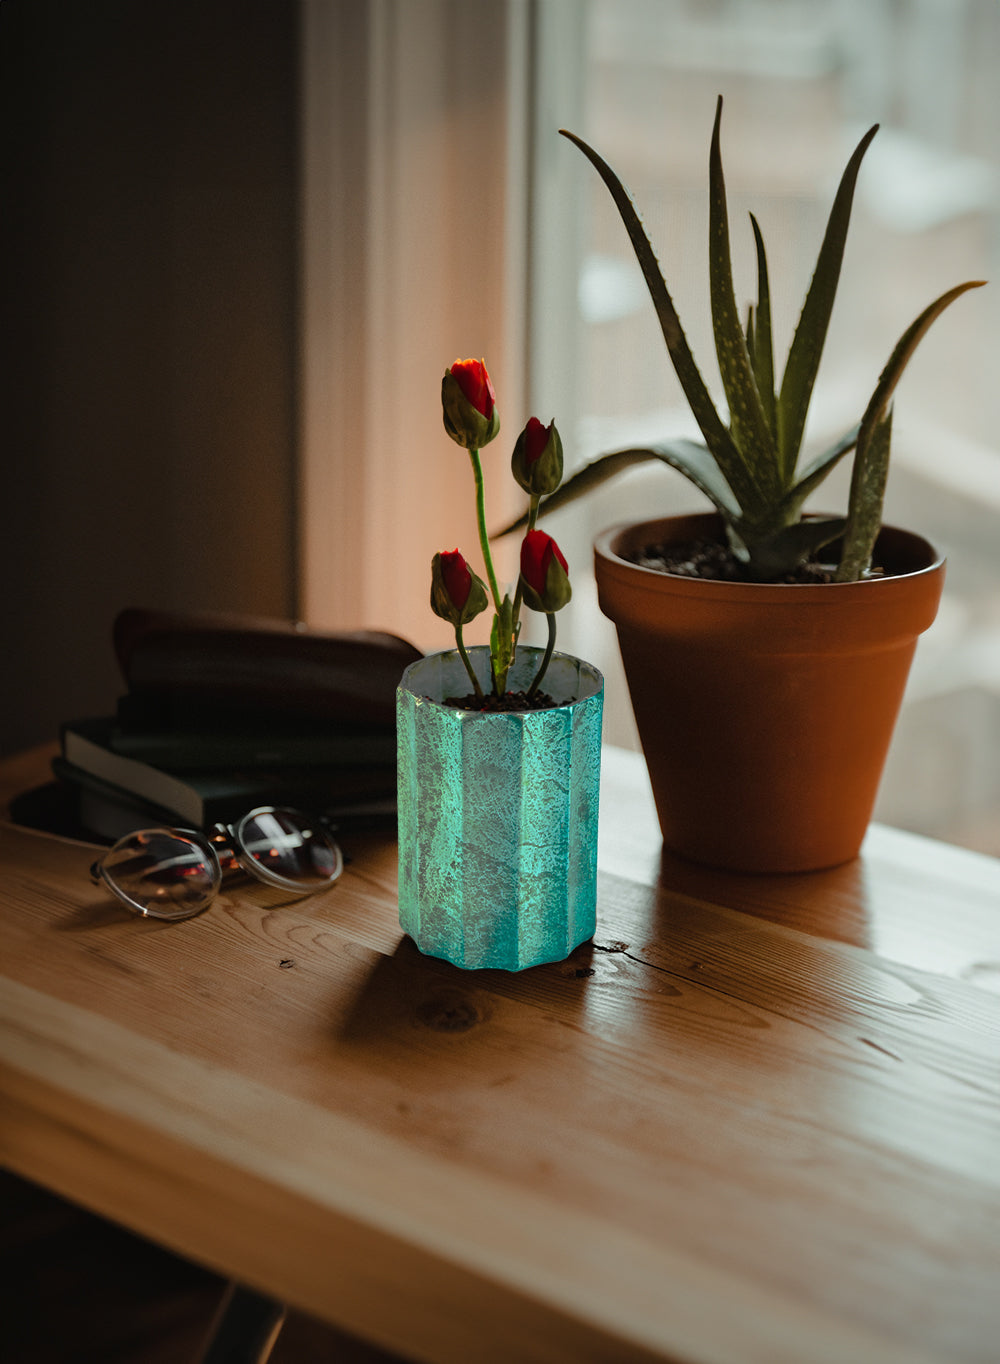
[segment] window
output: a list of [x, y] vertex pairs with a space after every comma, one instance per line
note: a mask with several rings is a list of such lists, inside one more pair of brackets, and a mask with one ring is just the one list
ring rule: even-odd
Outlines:
[[[807, 444], [817, 448], [856, 421], [896, 340], [926, 303], [961, 280], [996, 278], [1000, 169], [997, 146], [1000, 9], [988, 0], [715, 0], [591, 0], [587, 5], [540, 5], [536, 216], [533, 239], [533, 401], [541, 417], [556, 412], [575, 463], [627, 443], [696, 432], [677, 384], [628, 241], [605, 189], [582, 156], [556, 134], [560, 125], [576, 130], [603, 153], [631, 190], [652, 239], [704, 378], [718, 396], [707, 287], [707, 156], [716, 96], [725, 96], [722, 135], [738, 292], [755, 293], [750, 208], [761, 222], [769, 252], [778, 357], [787, 347], [812, 270], [837, 178], [865, 127], [882, 124], [861, 172], [842, 280], [816, 392]], [[875, 815], [883, 821], [1000, 853], [1000, 453], [994, 447], [999, 340], [994, 303], [986, 290], [964, 297], [934, 325], [898, 388], [886, 518], [922, 532], [949, 555], [948, 584], [939, 619], [921, 644]], [[706, 505], [680, 477], [659, 467], [642, 469], [553, 520], [552, 529], [575, 565], [588, 563], [592, 534], [610, 523], [662, 508], [664, 514]], [[577, 591], [560, 642], [598, 663], [608, 675], [608, 739], [635, 744], [612, 630], [586, 588]], [[845, 504], [847, 473], [838, 471], [812, 502], [836, 510]]]

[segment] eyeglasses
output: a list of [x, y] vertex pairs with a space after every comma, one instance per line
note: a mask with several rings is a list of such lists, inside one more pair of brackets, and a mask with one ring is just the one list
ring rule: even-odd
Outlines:
[[237, 824], [216, 824], [210, 833], [171, 828], [151, 828], [127, 834], [90, 868], [94, 884], [103, 882], [127, 908], [141, 916], [174, 921], [192, 917], [206, 910], [218, 894], [224, 873], [241, 869], [269, 886], [303, 895], [327, 888], [337, 880], [343, 869], [342, 851], [326, 829], [297, 810], [264, 806], [248, 813]]

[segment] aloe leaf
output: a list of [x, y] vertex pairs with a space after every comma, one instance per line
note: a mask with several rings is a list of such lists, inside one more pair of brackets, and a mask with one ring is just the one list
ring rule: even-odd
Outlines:
[[714, 338], [720, 373], [728, 405], [732, 433], [749, 475], [760, 491], [770, 500], [780, 487], [775, 444], [765, 416], [737, 307], [733, 285], [726, 194], [720, 147], [722, 96], [718, 99], [711, 145], [709, 170], [710, 186], [709, 255], [710, 294]]
[[841, 560], [835, 577], [838, 582], [855, 581], [863, 577], [870, 567], [875, 543], [880, 527], [890, 454], [892, 408], [878, 421], [863, 448], [859, 447], [853, 472], [849, 517]]
[[889, 454], [890, 425], [883, 417], [896, 386], [920, 341], [940, 314], [955, 300], [970, 289], [981, 287], [986, 281], [968, 281], [945, 292], [925, 308], [899, 339], [881, 375], [860, 423], [848, 509], [849, 524], [848, 541], [838, 578], [847, 581], [860, 577], [868, 568], [875, 537], [880, 523]]
[[884, 368], [861, 421], [858, 441], [859, 459], [871, 434], [882, 415], [909, 361], [921, 340], [937, 317], [955, 300], [970, 289], [982, 287], [986, 281], [968, 281], [945, 292], [927, 307], [901, 336]]
[[727, 479], [713, 453], [702, 444], [682, 438], [678, 438], [648, 447], [650, 453], [656, 458], [679, 471], [706, 496], [710, 499], [726, 520], [732, 520], [740, 516], [741, 508]]
[[783, 521], [788, 522], [798, 515], [806, 499], [821, 483], [843, 457], [857, 445], [860, 426], [855, 426], [830, 447], [811, 462], [779, 504], [778, 511]]
[[[740, 513], [738, 504], [711, 452], [698, 443], [683, 439], [677, 439], [647, 447], [629, 447], [605, 454], [590, 462], [564, 482], [556, 491], [542, 501], [538, 510], [539, 519], [576, 501], [629, 467], [656, 459], [680, 471], [709, 498], [728, 521], [736, 520]], [[524, 528], [527, 524], [527, 513], [492, 535], [490, 539], [497, 539]]]
[[838, 284], [858, 173], [864, 155], [878, 128], [876, 123], [862, 138], [847, 164], [834, 199], [815, 269], [788, 355], [778, 402], [779, 438], [784, 468], [794, 470], [802, 440], [810, 401], [825, 341]]
[[[844, 517], [805, 519], [784, 527], [772, 536], [753, 540], [748, 546], [748, 576], [758, 581], [774, 581], [789, 573], [843, 533], [847, 521]], [[738, 523], [734, 530], [739, 533]]]
[[[653, 451], [648, 449], [630, 448], [604, 454], [590, 462], [565, 481], [555, 492], [543, 499], [538, 508], [539, 519], [550, 511], [555, 511], [576, 501], [604, 483], [616, 477], [628, 468], [655, 458]], [[495, 540], [525, 528], [528, 523], [528, 514], [524, 513], [501, 529], [492, 533], [490, 539]]]
[[[759, 397], [772, 438], [777, 442], [777, 427], [773, 343], [768, 270], [763, 237], [755, 216], [751, 212], [750, 217], [755, 239], [757, 260], [758, 302], [754, 312], [752, 342], [748, 331], [748, 343]], [[791, 470], [781, 469], [783, 484], [790, 476]]]
[[690, 408], [709, 448], [742, 506], [749, 509], [759, 502], [759, 492], [729, 431], [717, 412], [692, 355], [651, 244], [628, 192], [614, 171], [593, 148], [572, 132], [561, 128], [560, 133], [576, 145], [591, 162], [610, 192], [630, 239], [649, 291], [672, 363]]

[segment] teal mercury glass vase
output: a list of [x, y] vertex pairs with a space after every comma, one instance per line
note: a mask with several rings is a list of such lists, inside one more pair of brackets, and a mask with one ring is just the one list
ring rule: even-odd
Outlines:
[[[421, 951], [464, 968], [498, 968], [514, 971], [562, 959], [595, 933], [596, 921], [597, 842], [604, 677], [596, 668], [571, 656], [554, 653], [541, 686], [558, 704], [547, 710], [493, 713], [459, 709], [442, 702], [469, 694], [469, 678], [456, 649], [428, 656], [406, 668], [397, 691], [399, 864], [400, 924]], [[521, 645], [508, 678], [509, 692], [528, 690], [544, 651]], [[489, 691], [490, 654], [483, 645], [467, 651], [482, 687]]]

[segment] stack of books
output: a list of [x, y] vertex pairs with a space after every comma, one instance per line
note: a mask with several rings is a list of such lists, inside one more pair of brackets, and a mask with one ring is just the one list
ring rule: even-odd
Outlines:
[[75, 793], [79, 826], [102, 840], [113, 840], [140, 827], [163, 824], [199, 828], [234, 820], [260, 805], [290, 805], [343, 826], [392, 822], [396, 807], [395, 689], [404, 668], [421, 654], [400, 637], [380, 632], [326, 634], [280, 622], [247, 617], [126, 611], [115, 621], [115, 648], [127, 688], [112, 715], [67, 722], [61, 726], [61, 752], [52, 762], [56, 778]]

